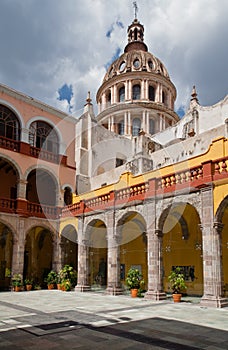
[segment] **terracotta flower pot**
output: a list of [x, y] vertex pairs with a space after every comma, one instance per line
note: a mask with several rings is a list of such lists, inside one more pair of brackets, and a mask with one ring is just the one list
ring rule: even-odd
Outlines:
[[15, 286], [14, 289], [15, 292], [17, 292], [21, 291], [21, 286]]
[[53, 284], [48, 284], [48, 290], [51, 290], [55, 288], [55, 285]]
[[27, 291], [31, 291], [32, 289], [32, 285], [28, 284], [27, 286], [26, 284], [26, 289]]
[[181, 300], [182, 294], [180, 294], [174, 293], [173, 295], [172, 293], [173, 299], [173, 301], [176, 302], [180, 302]]
[[135, 298], [136, 296], [137, 298], [138, 290], [138, 289], [131, 289], [131, 297]]

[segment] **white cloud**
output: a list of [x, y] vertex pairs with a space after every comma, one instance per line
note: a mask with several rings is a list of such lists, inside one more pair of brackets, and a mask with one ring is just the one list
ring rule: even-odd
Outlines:
[[[114, 0], [110, 2], [103, 0], [57, 0], [1, 0], [0, 23], [0, 31], [6, 33], [1, 38], [0, 73], [0, 82], [26, 93], [56, 107], [68, 111], [64, 101], [57, 101], [57, 91], [64, 84], [72, 84], [74, 93], [72, 101], [75, 105], [74, 112], [82, 110], [87, 96], [87, 91], [90, 90], [94, 106], [96, 93], [105, 73], [104, 65], [112, 58], [119, 46], [123, 52], [124, 47], [127, 43], [127, 28], [134, 18], [134, 12], [131, 0]], [[226, 15], [228, 11], [228, 4], [226, 0], [191, 0], [187, 2], [182, 0], [142, 0], [137, 2], [139, 7], [138, 18], [145, 27], [145, 41], [150, 51], [158, 57], [167, 67], [172, 81], [176, 85], [178, 96], [176, 104], [176, 109], [181, 105], [188, 106], [192, 85], [196, 85], [200, 101], [202, 105], [212, 104], [223, 98], [227, 93], [228, 72], [226, 65], [228, 54], [228, 48], [227, 44], [228, 30]], [[112, 28], [110, 39], [105, 35]], [[123, 27], [117, 23], [123, 23]]]

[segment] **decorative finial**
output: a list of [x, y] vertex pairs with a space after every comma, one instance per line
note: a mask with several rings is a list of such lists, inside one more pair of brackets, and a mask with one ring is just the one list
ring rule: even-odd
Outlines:
[[135, 15], [135, 19], [137, 19], [138, 8], [137, 3], [135, 0], [133, 3]]
[[191, 95], [191, 98], [192, 96], [191, 101], [196, 101], [194, 102], [198, 103], [198, 101], [196, 89], [195, 85], [194, 84]]
[[91, 104], [91, 100], [92, 101], [90, 97], [90, 91], [88, 91], [87, 99], [86, 100], [87, 104]]

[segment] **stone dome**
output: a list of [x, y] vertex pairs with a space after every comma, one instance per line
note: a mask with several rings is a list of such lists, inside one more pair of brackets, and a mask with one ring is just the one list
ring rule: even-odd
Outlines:
[[133, 49], [127, 52], [125, 52], [116, 60], [111, 64], [103, 80], [105, 82], [114, 77], [129, 72], [146, 72], [158, 74], [165, 77], [165, 78], [170, 79], [167, 69], [164, 65], [159, 59], [149, 52], [140, 50]]

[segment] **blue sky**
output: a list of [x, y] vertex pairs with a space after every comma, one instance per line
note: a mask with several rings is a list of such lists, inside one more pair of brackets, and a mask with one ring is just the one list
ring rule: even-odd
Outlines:
[[[0, 0], [0, 20], [1, 44], [0, 67], [0, 82], [64, 111], [78, 116], [82, 113], [88, 91], [91, 91], [91, 98], [96, 106], [96, 93], [102, 81], [109, 63], [122, 53], [127, 42], [127, 28], [134, 18], [133, 0], [113, 0], [109, 2], [102, 0], [86, 0], [82, 2], [78, 0]], [[138, 0], [138, 18], [145, 28], [145, 41], [150, 51], [164, 63], [177, 90], [176, 110], [182, 111], [188, 108], [192, 86], [196, 85], [199, 101], [203, 105], [211, 105], [224, 98], [228, 91], [227, 87], [228, 75], [227, 65], [228, 49], [227, 41], [228, 33], [227, 19], [228, 7], [228, 0], [161, 0]]]

